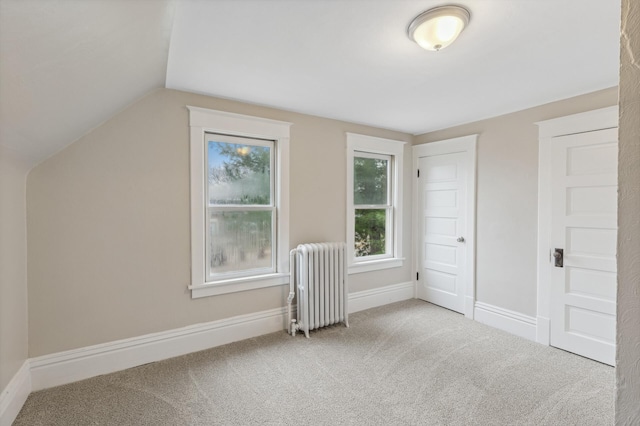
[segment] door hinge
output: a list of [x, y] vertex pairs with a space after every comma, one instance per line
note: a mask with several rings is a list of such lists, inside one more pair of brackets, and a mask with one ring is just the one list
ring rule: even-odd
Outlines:
[[416, 276], [416, 280], [419, 280], [419, 274], [417, 271]]
[[419, 179], [420, 176], [420, 172], [418, 168], [417, 170], [417, 176]]

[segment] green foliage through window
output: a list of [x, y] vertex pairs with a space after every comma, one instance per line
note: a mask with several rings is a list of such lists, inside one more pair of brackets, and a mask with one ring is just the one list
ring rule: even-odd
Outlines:
[[[386, 254], [387, 219], [389, 198], [388, 184], [390, 169], [390, 158], [374, 158], [367, 156], [354, 156], [354, 188], [355, 222], [354, 248], [356, 257], [379, 255]], [[357, 208], [360, 206], [367, 206], [370, 208]]]
[[374, 205], [387, 204], [387, 186], [388, 178], [389, 160], [385, 159], [358, 157], [354, 157], [354, 204], [361, 204]]
[[386, 250], [386, 209], [355, 209], [355, 255], [358, 257], [385, 254]]

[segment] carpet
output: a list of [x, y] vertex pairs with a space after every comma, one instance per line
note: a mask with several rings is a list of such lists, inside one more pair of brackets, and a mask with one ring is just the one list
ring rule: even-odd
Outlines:
[[408, 425], [612, 425], [614, 417], [614, 369], [603, 364], [529, 341], [466, 319], [461, 315], [419, 300], [408, 300], [350, 315], [350, 328], [339, 325], [312, 332], [310, 340], [299, 334], [294, 339], [283, 331], [34, 393], [30, 395], [14, 424], [21, 425]]

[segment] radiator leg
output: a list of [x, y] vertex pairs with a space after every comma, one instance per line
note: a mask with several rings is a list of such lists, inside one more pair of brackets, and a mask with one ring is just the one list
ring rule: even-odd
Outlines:
[[295, 337], [297, 331], [302, 330], [305, 334], [308, 339], [309, 337], [309, 332], [308, 328], [298, 323], [296, 319], [292, 319], [290, 325], [290, 334]]
[[292, 301], [295, 295], [295, 293], [294, 292], [290, 292], [287, 300], [288, 308], [288, 321], [289, 331], [288, 329], [289, 334], [293, 334], [294, 325], [291, 323], [295, 323], [295, 321], [292, 317]]
[[302, 324], [302, 327], [304, 331], [306, 338], [310, 338], [309, 332], [310, 328], [308, 324], [308, 323], [306, 324]]

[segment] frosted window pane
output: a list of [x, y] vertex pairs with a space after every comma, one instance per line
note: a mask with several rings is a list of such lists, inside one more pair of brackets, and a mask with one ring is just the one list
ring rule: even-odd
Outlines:
[[387, 190], [389, 160], [358, 157], [354, 157], [354, 204], [377, 205], [381, 204], [386, 205], [388, 201]]
[[272, 268], [272, 211], [222, 212], [210, 212], [210, 249], [209, 253], [210, 273], [215, 274], [233, 272], [238, 272], [255, 269]]
[[387, 209], [355, 209], [355, 253], [357, 258], [358, 257], [385, 254], [386, 248], [385, 235], [386, 237]]
[[211, 205], [271, 205], [271, 181], [270, 177], [271, 155], [271, 148], [267, 146], [262, 146], [221, 142], [210, 140], [208, 144], [208, 187], [209, 201]]

